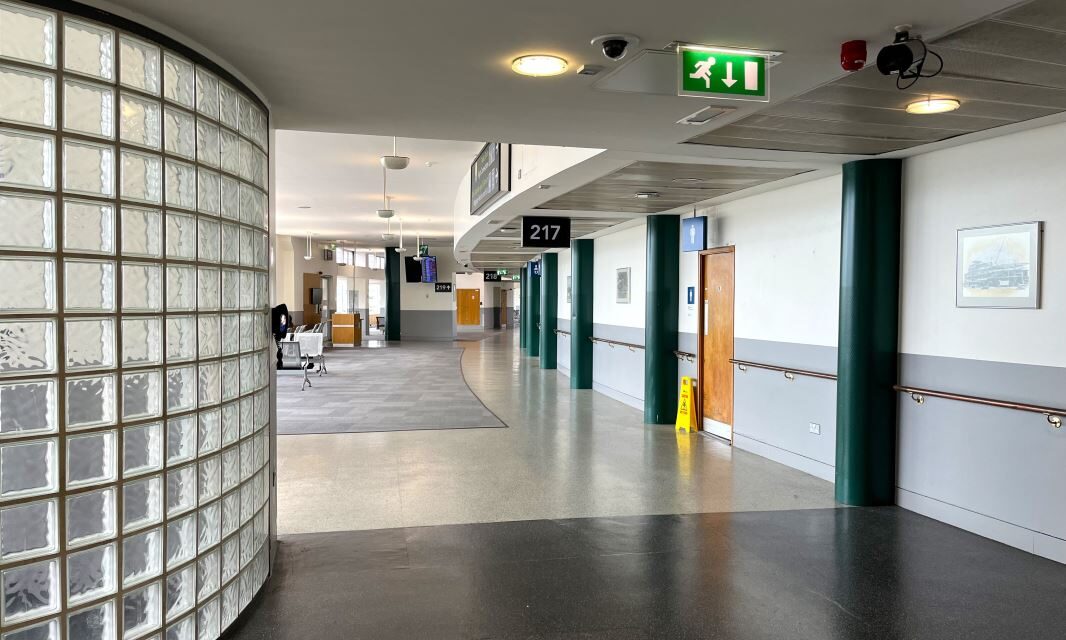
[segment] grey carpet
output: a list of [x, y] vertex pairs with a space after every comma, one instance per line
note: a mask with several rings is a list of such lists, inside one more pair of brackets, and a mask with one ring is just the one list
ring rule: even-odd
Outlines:
[[279, 372], [277, 398], [278, 434], [346, 433], [506, 427], [471, 391], [464, 380], [460, 365], [463, 349], [451, 343], [400, 343], [386, 348], [335, 349], [326, 353], [328, 374], [310, 373], [311, 386], [300, 391], [302, 376], [299, 372]]

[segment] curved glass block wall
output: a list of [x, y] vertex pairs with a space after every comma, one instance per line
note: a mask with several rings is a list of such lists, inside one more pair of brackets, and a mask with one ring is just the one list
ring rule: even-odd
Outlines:
[[0, 639], [5, 640], [212, 640], [228, 627], [264, 583], [269, 570], [270, 429], [268, 278], [267, 114], [256, 99], [218, 68], [167, 39], [101, 13], [57, 11], [13, 0], [0, 0]]

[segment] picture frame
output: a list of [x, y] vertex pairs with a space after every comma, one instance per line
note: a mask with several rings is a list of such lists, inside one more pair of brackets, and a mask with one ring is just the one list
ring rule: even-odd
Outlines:
[[1040, 309], [1041, 260], [1043, 221], [1036, 221], [962, 229], [957, 230], [956, 275], [956, 308], [968, 308]]
[[629, 304], [631, 291], [631, 267], [625, 267], [616, 269], [616, 303], [621, 304]]

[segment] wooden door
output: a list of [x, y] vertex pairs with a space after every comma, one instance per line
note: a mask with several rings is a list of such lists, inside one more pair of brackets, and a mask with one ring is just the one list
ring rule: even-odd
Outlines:
[[480, 297], [480, 289], [457, 289], [457, 323], [460, 325], [481, 325]]
[[733, 366], [729, 361], [734, 355], [734, 252], [730, 250], [702, 254], [701, 285], [702, 289], [701, 322], [701, 351], [700, 382], [704, 427], [716, 435], [732, 440], [733, 408]]
[[509, 326], [509, 322], [507, 316], [507, 290], [501, 289], [500, 292], [500, 305], [498, 310], [499, 316], [499, 323], [501, 328]]

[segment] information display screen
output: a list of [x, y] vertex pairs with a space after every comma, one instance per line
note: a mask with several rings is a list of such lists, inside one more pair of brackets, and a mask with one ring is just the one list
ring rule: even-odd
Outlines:
[[471, 165], [470, 178], [470, 214], [477, 214], [504, 193], [510, 190], [510, 145], [499, 143], [488, 143], [482, 149]]
[[425, 256], [421, 261], [421, 281], [425, 283], [437, 283], [437, 258], [434, 256]]

